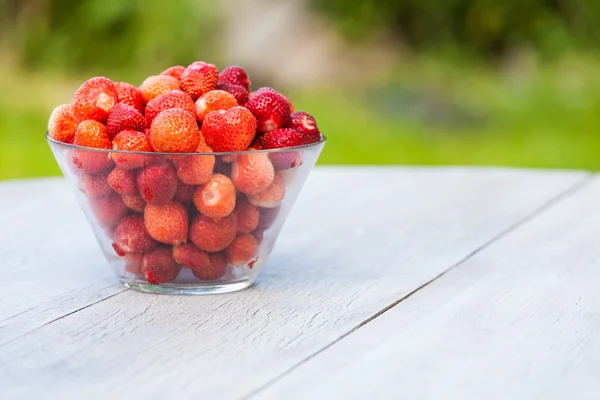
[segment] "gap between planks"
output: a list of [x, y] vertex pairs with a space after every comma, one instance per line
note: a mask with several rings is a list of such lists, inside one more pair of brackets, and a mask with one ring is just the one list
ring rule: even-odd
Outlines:
[[275, 377], [271, 379], [242, 397], [241, 399], [246, 400], [250, 399], [295, 370], [305, 363], [309, 361], [330, 348], [359, 329], [377, 318], [398, 305], [420, 291], [424, 289], [432, 283], [466, 262], [473, 257], [500, 239], [508, 235], [539, 216], [561, 202], [566, 200], [574, 194], [584, 188], [592, 182], [594, 177], [600, 175], [591, 173], [549, 200], [533, 211], [528, 215], [522, 218], [479, 246], [460, 260], [430, 280], [421, 285], [401, 298], [382, 309], [333, 341], [305, 358]]

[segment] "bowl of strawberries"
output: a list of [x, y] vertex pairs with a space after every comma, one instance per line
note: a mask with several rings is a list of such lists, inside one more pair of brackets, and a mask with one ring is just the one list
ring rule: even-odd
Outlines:
[[295, 111], [288, 98], [270, 87], [250, 92], [251, 81], [243, 67], [231, 66], [219, 71], [216, 66], [203, 62], [195, 62], [187, 67], [175, 66], [147, 79], [138, 87], [125, 82], [114, 82], [104, 77], [95, 77], [84, 82], [74, 95], [71, 103], [58, 106], [53, 110], [48, 123], [47, 140], [66, 180], [72, 188], [110, 266], [124, 285], [139, 291], [169, 294], [202, 294], [231, 292], [251, 286], [269, 255], [286, 218], [325, 142], [313, 116], [306, 112]]

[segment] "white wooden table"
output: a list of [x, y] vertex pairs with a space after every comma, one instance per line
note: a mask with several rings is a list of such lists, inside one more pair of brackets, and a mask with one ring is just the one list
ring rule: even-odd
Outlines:
[[134, 398], [229, 399], [600, 399], [600, 179], [583, 172], [473, 169], [323, 168], [313, 171], [255, 287], [238, 293], [203, 297], [157, 296], [123, 289], [107, 267], [82, 214], [62, 178], [0, 183], [0, 268], [3, 285], [0, 294], [0, 399], [93, 399]]

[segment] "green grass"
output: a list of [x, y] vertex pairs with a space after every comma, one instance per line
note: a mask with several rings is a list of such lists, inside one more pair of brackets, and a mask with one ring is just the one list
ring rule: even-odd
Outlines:
[[[600, 63], [587, 59], [576, 59], [532, 72], [504, 73], [474, 67], [460, 68], [421, 60], [395, 71], [393, 79], [383, 79], [367, 87], [321, 90], [288, 94], [298, 109], [310, 110], [317, 118], [322, 131], [327, 135], [328, 141], [320, 160], [320, 164], [406, 164], [429, 165], [497, 165], [550, 168], [600, 169], [600, 67]], [[67, 101], [76, 86], [76, 82], [38, 76], [33, 81], [26, 76], [5, 73], [0, 75], [0, 90], [5, 94], [0, 101], [0, 179], [55, 175], [59, 173], [44, 137], [47, 118], [53, 106]]]

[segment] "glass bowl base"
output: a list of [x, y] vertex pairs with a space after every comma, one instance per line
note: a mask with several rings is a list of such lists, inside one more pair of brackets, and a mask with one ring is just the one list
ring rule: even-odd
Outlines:
[[255, 279], [247, 279], [228, 282], [220, 282], [196, 284], [167, 284], [153, 285], [144, 281], [128, 280], [121, 280], [122, 284], [126, 287], [140, 292], [171, 295], [204, 295], [230, 293], [245, 289], [253, 285]]

